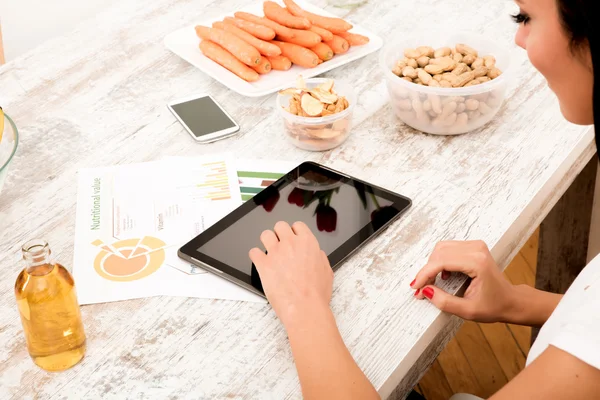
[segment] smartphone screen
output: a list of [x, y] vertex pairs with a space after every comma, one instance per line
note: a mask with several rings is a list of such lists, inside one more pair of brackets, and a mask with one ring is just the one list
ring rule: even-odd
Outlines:
[[187, 127], [196, 138], [200, 138], [217, 132], [229, 130], [236, 127], [235, 123], [220, 107], [211, 97], [205, 96], [188, 101], [175, 104], [171, 104], [172, 110]]

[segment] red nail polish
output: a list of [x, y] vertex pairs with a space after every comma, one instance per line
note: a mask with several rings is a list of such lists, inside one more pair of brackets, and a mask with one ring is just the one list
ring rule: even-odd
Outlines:
[[420, 289], [417, 289], [414, 294], [414, 296], [418, 296], [420, 292]]
[[432, 299], [434, 294], [434, 290], [432, 288], [428, 287], [426, 287], [422, 292], [424, 296], [428, 298], [428, 299]]
[[415, 284], [416, 280], [415, 278], [410, 284], [411, 287]]

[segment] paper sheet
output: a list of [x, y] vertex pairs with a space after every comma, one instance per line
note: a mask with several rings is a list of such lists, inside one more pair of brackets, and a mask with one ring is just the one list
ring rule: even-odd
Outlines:
[[239, 186], [231, 154], [198, 158], [172, 159], [162, 161], [79, 171], [74, 270], [80, 304], [89, 304], [116, 301], [160, 295], [165, 295], [264, 302], [263, 298], [212, 274], [186, 274], [175, 268], [190, 268], [189, 264], [177, 258], [177, 250], [185, 243], [241, 204]]

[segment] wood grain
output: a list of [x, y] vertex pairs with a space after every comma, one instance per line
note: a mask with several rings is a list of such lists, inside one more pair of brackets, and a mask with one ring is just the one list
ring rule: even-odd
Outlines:
[[525, 366], [526, 357], [521, 351], [511, 334], [506, 324], [498, 323], [492, 324], [481, 324], [479, 325], [498, 361], [508, 381], [512, 380]]
[[[448, 340], [450, 319], [425, 301], [414, 300], [408, 286], [438, 240], [484, 239], [501, 267], [505, 267], [594, 154], [592, 130], [566, 123], [544, 79], [529, 63], [524, 52], [513, 45], [514, 28], [506, 16], [515, 10], [513, 2], [483, 2], [476, 0], [426, 0], [416, 8], [411, 0], [374, 0], [352, 12], [351, 21], [379, 34], [389, 42], [421, 29], [423, 20], [443, 32], [453, 32], [460, 18], [463, 27], [505, 44], [518, 71], [499, 114], [485, 128], [459, 137], [438, 137], [419, 134], [393, 117], [375, 54], [325, 74], [330, 77], [351, 82], [361, 95], [355, 111], [353, 134], [343, 146], [327, 153], [309, 153], [296, 149], [286, 140], [274, 108], [274, 96], [252, 99], [238, 96], [166, 50], [161, 41], [169, 32], [250, 3], [246, 0], [125, 0], [85, 22], [68, 35], [49, 42], [0, 68], [0, 103], [20, 128], [21, 142], [0, 199], [0, 280], [6, 284], [0, 288], [0, 398], [104, 398], [295, 399], [302, 395], [284, 331], [268, 305], [167, 297], [162, 297], [82, 307], [88, 338], [88, 352], [82, 364], [61, 374], [48, 374], [35, 367], [27, 355], [11, 286], [21, 267], [18, 247], [27, 240], [39, 236], [49, 241], [57, 259], [67, 265], [72, 263], [75, 215], [76, 175], [78, 169], [154, 160], [167, 156], [189, 156], [230, 151], [237, 156], [296, 161], [313, 160], [413, 198], [415, 207], [381, 236], [360, 251], [336, 272], [332, 307], [344, 339], [355, 359], [385, 399], [400, 385], [407, 392], [430, 364], [418, 364], [430, 345]], [[210, 93], [223, 104], [241, 126], [240, 135], [209, 145], [197, 145], [166, 109], [167, 101], [195, 93]], [[465, 281], [456, 276], [441, 286], [456, 293]], [[343, 17], [342, 9], [327, 8]]]

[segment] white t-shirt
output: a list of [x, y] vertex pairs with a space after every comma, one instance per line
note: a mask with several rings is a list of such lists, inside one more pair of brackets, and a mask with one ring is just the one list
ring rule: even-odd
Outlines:
[[551, 316], [541, 329], [537, 338], [530, 351], [527, 361], [527, 366], [547, 349], [548, 345], [552, 345], [572, 355], [582, 361], [600, 370], [600, 256], [598, 256], [580, 273], [568, 290]]

